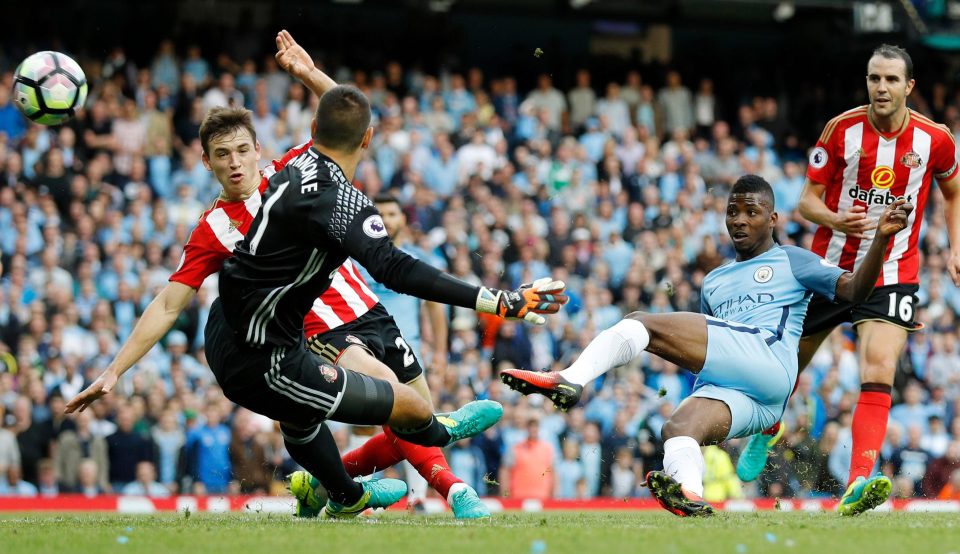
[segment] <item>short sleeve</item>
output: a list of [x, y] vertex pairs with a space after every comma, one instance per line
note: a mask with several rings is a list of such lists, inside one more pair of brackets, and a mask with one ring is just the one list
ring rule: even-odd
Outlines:
[[807, 177], [811, 182], [826, 185], [837, 182], [836, 175], [842, 168], [842, 155], [837, 152], [834, 137], [843, 136], [839, 133], [834, 132], [828, 135], [825, 133], [810, 152], [808, 162]]
[[223, 262], [231, 255], [205, 227], [205, 222], [201, 221], [200, 225], [194, 230], [184, 248], [180, 263], [176, 271], [170, 276], [169, 281], [181, 283], [195, 289], [199, 289], [205, 279], [209, 276], [219, 271], [223, 264]]
[[930, 168], [935, 179], [940, 182], [945, 182], [954, 178], [960, 170], [960, 166], [958, 166], [956, 155], [956, 144], [951, 133], [945, 128], [942, 133], [938, 133], [931, 155]]
[[808, 250], [792, 246], [782, 246], [786, 253], [794, 276], [804, 287], [833, 301], [836, 293], [836, 286], [840, 276], [847, 272]]

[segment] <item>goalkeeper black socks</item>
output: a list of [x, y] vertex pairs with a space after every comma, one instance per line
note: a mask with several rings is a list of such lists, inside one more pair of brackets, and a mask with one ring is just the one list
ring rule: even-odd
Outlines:
[[348, 475], [342, 463], [339, 450], [327, 426], [322, 424], [308, 431], [294, 429], [281, 424], [281, 431], [286, 449], [294, 460], [312, 475], [317, 478], [326, 489], [330, 499], [344, 506], [351, 506], [358, 502], [363, 494], [363, 487]]
[[401, 439], [411, 443], [423, 446], [435, 447], [443, 447], [450, 443], [451, 437], [446, 428], [439, 422], [435, 416], [431, 416], [429, 423], [420, 429], [400, 429], [393, 427], [393, 432]]

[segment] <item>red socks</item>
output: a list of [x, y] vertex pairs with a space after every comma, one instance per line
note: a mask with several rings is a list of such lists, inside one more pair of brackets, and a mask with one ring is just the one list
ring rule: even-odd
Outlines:
[[451, 486], [462, 481], [452, 473], [440, 447], [428, 447], [417, 445], [398, 439], [389, 427], [384, 427], [384, 435], [391, 438], [394, 446], [428, 483], [434, 489], [446, 500]]
[[342, 456], [342, 462], [348, 474], [352, 477], [358, 477], [367, 476], [386, 469], [403, 460], [404, 456], [394, 445], [395, 440], [381, 433], [372, 437], [359, 447]]
[[371, 438], [360, 447], [344, 455], [342, 461], [350, 477], [365, 476], [386, 469], [405, 459], [426, 479], [429, 485], [433, 488], [446, 500], [451, 486], [462, 481], [453, 474], [440, 448], [420, 446], [398, 439], [391, 429], [385, 426], [384, 432]]
[[857, 405], [853, 415], [852, 430], [852, 436], [853, 442], [851, 464], [848, 485], [859, 477], [868, 477], [872, 472], [884, 441], [891, 404], [891, 386], [879, 383], [863, 383]]

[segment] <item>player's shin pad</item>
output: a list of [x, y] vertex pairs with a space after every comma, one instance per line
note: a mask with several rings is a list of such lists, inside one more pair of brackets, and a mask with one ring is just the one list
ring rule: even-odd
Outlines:
[[551, 278], [542, 278], [530, 284], [521, 285], [518, 289], [510, 291], [482, 288], [477, 298], [476, 311], [483, 313], [491, 313], [507, 319], [522, 319], [530, 323], [541, 325], [547, 321], [541, 314], [554, 314], [569, 300], [565, 293], [565, 283]]

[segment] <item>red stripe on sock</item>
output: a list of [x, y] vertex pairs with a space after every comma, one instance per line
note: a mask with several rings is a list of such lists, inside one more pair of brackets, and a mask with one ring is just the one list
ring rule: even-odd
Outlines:
[[446, 500], [451, 486], [462, 481], [452, 473], [441, 449], [437, 447], [427, 447], [413, 444], [396, 438], [391, 429], [384, 427], [384, 434], [396, 439], [395, 446], [426, 481], [433, 488]]
[[849, 479], [848, 485], [859, 477], [868, 477], [873, 470], [885, 437], [889, 412], [891, 405], [890, 392], [861, 391], [857, 405], [853, 415], [852, 432], [853, 445]]

